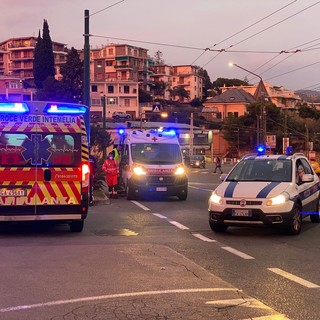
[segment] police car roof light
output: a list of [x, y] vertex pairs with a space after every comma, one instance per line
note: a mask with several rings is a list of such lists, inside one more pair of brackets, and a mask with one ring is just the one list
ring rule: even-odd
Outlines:
[[15, 113], [19, 114], [28, 112], [30, 111], [28, 106], [26, 103], [20, 102], [0, 102], [0, 112], [7, 113]]
[[293, 153], [293, 147], [291, 146], [287, 146], [286, 149], [286, 155], [292, 155]]
[[83, 114], [85, 113], [87, 109], [83, 106], [75, 104], [54, 103], [48, 103], [50, 104], [47, 104], [44, 110], [46, 112], [50, 114]]
[[266, 146], [264, 145], [258, 145], [256, 148], [257, 153], [260, 155], [264, 155], [266, 152]]
[[121, 135], [123, 135], [125, 133], [125, 129], [121, 128], [118, 129], [118, 134]]

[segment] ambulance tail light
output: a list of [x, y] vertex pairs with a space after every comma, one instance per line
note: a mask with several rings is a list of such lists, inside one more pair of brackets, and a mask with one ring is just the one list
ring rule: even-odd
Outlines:
[[0, 112], [2, 113], [6, 113], [15, 114], [13, 113], [19, 114], [26, 113], [30, 111], [28, 106], [26, 103], [18, 102], [0, 102]]
[[85, 187], [89, 187], [90, 175], [90, 168], [88, 164], [87, 163], [83, 163], [82, 166], [82, 186]]
[[76, 104], [58, 103], [48, 103], [43, 111], [49, 114], [84, 114], [87, 110], [85, 106], [80, 105]]

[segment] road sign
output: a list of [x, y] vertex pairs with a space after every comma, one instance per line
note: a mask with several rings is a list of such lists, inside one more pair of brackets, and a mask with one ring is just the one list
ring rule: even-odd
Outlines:
[[159, 104], [153, 104], [152, 107], [152, 112], [158, 112], [159, 114], [161, 107]]
[[266, 138], [266, 143], [269, 149], [270, 148], [276, 148], [276, 135], [267, 135]]

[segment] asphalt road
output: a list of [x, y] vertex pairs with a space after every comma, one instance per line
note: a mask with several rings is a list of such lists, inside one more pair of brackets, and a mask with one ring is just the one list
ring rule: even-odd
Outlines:
[[124, 198], [110, 199], [110, 204], [90, 206], [90, 212], [82, 234], [72, 234], [66, 225], [36, 224], [0, 225], [0, 251], [1, 255], [0, 270], [0, 319], [64, 320], [107, 319], [248, 319], [264, 320], [279, 319], [306, 320], [319, 319], [318, 303], [320, 296], [320, 281], [319, 236], [320, 226], [306, 221], [299, 236], [285, 236], [275, 230], [266, 228], [229, 228], [225, 234], [214, 234], [208, 224], [207, 203], [210, 193], [219, 182], [219, 174], [212, 174], [212, 166], [205, 169], [189, 169], [189, 198], [185, 202], [174, 198], [160, 200], [138, 201], [128, 201]]

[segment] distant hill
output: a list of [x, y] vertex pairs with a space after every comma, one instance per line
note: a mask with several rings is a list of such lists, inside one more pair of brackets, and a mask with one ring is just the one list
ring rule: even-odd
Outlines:
[[301, 97], [304, 101], [312, 103], [320, 103], [320, 93], [319, 91], [309, 90], [299, 90], [294, 92]]

